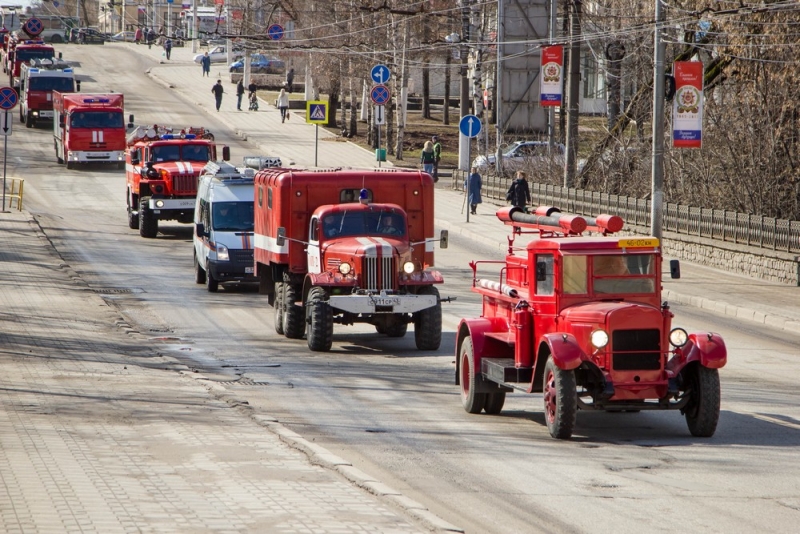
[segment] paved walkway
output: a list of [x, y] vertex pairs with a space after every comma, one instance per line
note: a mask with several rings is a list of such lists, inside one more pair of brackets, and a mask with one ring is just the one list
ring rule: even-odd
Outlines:
[[[0, 382], [0, 522], [1, 532], [293, 532], [414, 532], [420, 529], [402, 518], [395, 507], [401, 507], [427, 527], [445, 531], [458, 531], [418, 504], [356, 469], [350, 464], [268, 419], [259, 418], [233, 400], [223, 387], [198, 378], [182, 366], [146, 348], [140, 337], [63, 262], [27, 211], [0, 212], [0, 354], [3, 372]], [[796, 307], [798, 288], [763, 282], [684, 263], [682, 280], [665, 282], [667, 299], [800, 333], [800, 313]], [[229, 94], [228, 107], [218, 114], [232, 129], [242, 131], [268, 155], [279, 155], [300, 165], [314, 165], [306, 150], [313, 146], [314, 127], [297, 120], [282, 125], [275, 107], [263, 104], [259, 113], [233, 111]], [[450, 231], [453, 242], [478, 243], [502, 256], [507, 231], [493, 215], [495, 206], [483, 204], [467, 224], [462, 194], [443, 188], [436, 191], [436, 224]], [[154, 66], [150, 74], [197, 104], [199, 111], [216, 114], [210, 92], [211, 82], [201, 79], [200, 67], [188, 63], [189, 49], [175, 49], [171, 66]], [[374, 155], [348, 142], [320, 141], [320, 166], [374, 166]], [[160, 57], [160, 51], [138, 47], [141, 53]]]

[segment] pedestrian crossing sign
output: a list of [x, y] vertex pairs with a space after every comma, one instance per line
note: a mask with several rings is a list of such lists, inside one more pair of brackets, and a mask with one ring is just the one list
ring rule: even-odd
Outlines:
[[306, 122], [314, 124], [323, 124], [328, 122], [328, 103], [324, 101], [307, 101], [307, 115]]

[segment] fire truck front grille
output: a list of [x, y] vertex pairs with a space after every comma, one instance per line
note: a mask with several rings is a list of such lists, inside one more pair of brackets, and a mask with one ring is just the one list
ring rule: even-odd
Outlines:
[[198, 176], [191, 174], [179, 174], [174, 176], [173, 183], [173, 190], [175, 194], [183, 195], [188, 194], [196, 194], [197, 190]]
[[254, 262], [254, 253], [253, 249], [239, 250], [229, 250], [229, 257], [232, 264], [240, 266], [252, 266]]
[[362, 288], [373, 291], [388, 290], [394, 289], [394, 283], [395, 263], [393, 255], [385, 257], [368, 257], [364, 258], [364, 268], [362, 272]]
[[661, 369], [660, 333], [659, 329], [649, 329], [645, 330], [616, 330], [612, 334], [613, 369], [625, 371], [640, 370], [657, 370]]

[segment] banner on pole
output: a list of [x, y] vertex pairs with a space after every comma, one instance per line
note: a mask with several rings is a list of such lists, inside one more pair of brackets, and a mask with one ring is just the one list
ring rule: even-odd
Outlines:
[[702, 148], [703, 86], [703, 63], [698, 61], [674, 62], [675, 92], [673, 103], [673, 148]]
[[540, 106], [545, 107], [557, 107], [562, 105], [563, 69], [563, 47], [559, 45], [542, 47], [541, 60], [540, 83]]

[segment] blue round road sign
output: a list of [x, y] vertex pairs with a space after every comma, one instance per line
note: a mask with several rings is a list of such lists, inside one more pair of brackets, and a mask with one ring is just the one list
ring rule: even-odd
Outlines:
[[373, 87], [370, 94], [372, 101], [377, 105], [384, 105], [389, 100], [390, 96], [390, 91], [388, 87], [384, 85], [380, 84]]
[[459, 129], [462, 135], [471, 138], [476, 137], [480, 133], [481, 129], [481, 124], [480, 120], [477, 116], [473, 115], [466, 115], [462, 117], [459, 123]]
[[384, 65], [375, 65], [371, 71], [371, 77], [373, 81], [377, 84], [383, 84], [387, 82], [390, 78], [391, 74], [389, 69]]
[[0, 109], [5, 110], [9, 110], [13, 108], [17, 105], [18, 99], [18, 95], [15, 89], [8, 87], [2, 87], [0, 90]]
[[268, 29], [268, 35], [271, 40], [281, 40], [284, 35], [284, 28], [279, 24], [272, 24]]
[[43, 24], [41, 20], [34, 17], [27, 20], [24, 25], [23, 29], [29, 36], [34, 37], [38, 36], [43, 30]]

